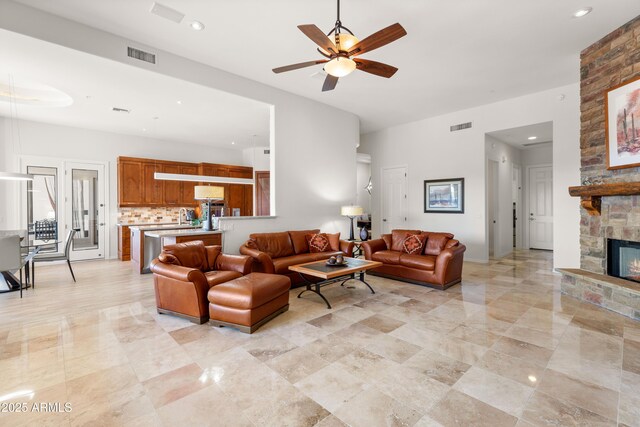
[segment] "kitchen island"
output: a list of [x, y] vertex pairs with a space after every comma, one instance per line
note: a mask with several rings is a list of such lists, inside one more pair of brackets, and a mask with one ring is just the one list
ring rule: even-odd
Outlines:
[[145, 233], [149, 238], [155, 238], [160, 239], [160, 247], [162, 248], [167, 245], [199, 240], [199, 241], [203, 241], [206, 246], [215, 245], [222, 245], [222, 230], [215, 230], [209, 231], [199, 228], [197, 229], [159, 230], [150, 231]]
[[147, 233], [156, 231], [197, 230], [201, 230], [200, 226], [193, 226], [189, 224], [170, 224], [150, 224], [134, 225], [128, 226], [130, 237], [130, 258], [135, 270], [141, 273], [150, 273], [149, 267], [150, 262], [158, 256], [161, 250], [160, 239], [147, 236]]

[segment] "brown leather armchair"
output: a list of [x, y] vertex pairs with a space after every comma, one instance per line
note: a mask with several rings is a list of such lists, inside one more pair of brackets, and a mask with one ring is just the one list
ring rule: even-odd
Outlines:
[[288, 276], [291, 280], [292, 286], [301, 285], [304, 281], [300, 275], [289, 270], [289, 266], [310, 262], [327, 259], [333, 256], [341, 255], [349, 257], [353, 256], [354, 243], [339, 239], [339, 233], [333, 234], [328, 234], [331, 249], [325, 252], [311, 253], [306, 239], [307, 235], [320, 233], [319, 229], [303, 230], [268, 233], [257, 233], [251, 234], [249, 240], [240, 247], [240, 253], [253, 257], [252, 272], [261, 272], [271, 274], [279, 274]]
[[158, 314], [171, 314], [185, 318], [195, 323], [201, 324], [209, 321], [209, 302], [207, 297], [209, 289], [217, 285], [243, 276], [251, 272], [252, 257], [239, 255], [229, 255], [221, 253], [221, 246], [205, 246], [201, 240], [165, 246], [160, 256], [152, 261], [150, 268], [154, 275], [154, 284]]
[[[391, 234], [382, 235], [381, 238], [362, 243], [365, 259], [381, 262], [385, 265], [367, 272], [371, 274], [437, 288], [443, 290], [460, 282], [462, 278], [463, 257], [466, 247], [457, 240], [449, 233], [426, 232], [417, 230], [393, 230]], [[403, 247], [404, 240], [411, 235], [420, 235], [424, 242], [417, 253], [408, 254]]]

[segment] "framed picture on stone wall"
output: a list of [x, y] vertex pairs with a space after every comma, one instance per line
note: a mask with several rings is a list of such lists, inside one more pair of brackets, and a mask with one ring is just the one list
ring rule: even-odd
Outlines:
[[608, 169], [615, 169], [635, 167], [640, 166], [640, 77], [639, 77], [607, 90], [605, 97], [605, 111], [606, 119], [605, 123], [607, 158]]
[[464, 213], [464, 178], [455, 178], [453, 179], [429, 180], [424, 180], [424, 200], [425, 202], [424, 213]]

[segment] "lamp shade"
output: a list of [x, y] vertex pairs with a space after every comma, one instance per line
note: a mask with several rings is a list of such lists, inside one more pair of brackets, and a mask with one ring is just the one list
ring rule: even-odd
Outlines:
[[224, 199], [224, 187], [216, 186], [195, 186], [195, 194], [194, 198], [197, 200], [220, 199]]
[[363, 208], [359, 206], [345, 206], [341, 207], [341, 215], [344, 216], [358, 216], [363, 214]]

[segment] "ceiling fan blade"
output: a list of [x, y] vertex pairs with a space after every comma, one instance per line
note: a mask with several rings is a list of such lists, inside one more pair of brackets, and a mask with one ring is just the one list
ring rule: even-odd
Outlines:
[[275, 67], [272, 71], [275, 73], [280, 73], [290, 71], [307, 67], [324, 63], [328, 62], [328, 60], [316, 60], [314, 61], [310, 61], [301, 63], [293, 64], [276, 68]]
[[333, 53], [337, 53], [338, 49], [331, 39], [327, 36], [315, 25], [311, 24], [305, 25], [299, 25], [298, 28], [308, 37], [313, 41], [321, 48], [327, 52]]
[[338, 78], [328, 74], [324, 82], [322, 89], [323, 92], [328, 91], [335, 89], [336, 86], [338, 81]]
[[372, 50], [379, 48], [400, 38], [407, 34], [406, 30], [398, 22], [377, 32], [364, 39], [355, 45], [348, 53], [349, 56], [359, 55]]
[[363, 59], [357, 58], [353, 58], [357, 65], [357, 69], [363, 71], [379, 76], [383, 77], [388, 78], [392, 77], [399, 69], [390, 65], [374, 61]]

